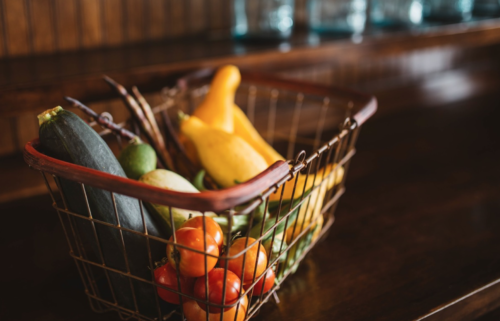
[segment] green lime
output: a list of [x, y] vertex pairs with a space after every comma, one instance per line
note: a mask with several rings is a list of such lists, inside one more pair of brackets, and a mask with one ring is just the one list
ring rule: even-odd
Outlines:
[[150, 145], [143, 143], [137, 143], [133, 142], [123, 149], [118, 158], [121, 165], [127, 176], [132, 179], [139, 179], [143, 175], [147, 173], [156, 169], [157, 160], [155, 151]]

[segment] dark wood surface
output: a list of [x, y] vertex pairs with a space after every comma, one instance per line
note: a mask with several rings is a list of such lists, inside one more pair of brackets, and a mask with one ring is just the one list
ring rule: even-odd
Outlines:
[[[411, 100], [396, 110], [377, 115], [362, 127], [357, 153], [352, 162], [346, 185], [346, 194], [342, 197], [336, 213], [337, 219], [328, 237], [311, 252], [297, 272], [287, 280], [279, 292], [281, 304], [267, 303], [256, 320], [414, 320], [432, 313], [426, 320], [475, 320], [497, 320], [499, 313], [494, 311], [500, 304], [498, 283], [478, 292], [473, 292], [500, 279], [500, 202], [500, 131], [497, 120], [500, 116], [499, 94], [444, 104], [424, 106]], [[0, 245], [3, 255], [1, 284], [4, 295], [0, 303], [0, 320], [119, 320], [114, 313], [96, 315], [91, 311], [82, 289], [75, 266], [70, 259], [62, 231], [48, 196], [39, 197], [0, 205], [4, 220], [0, 227]]]

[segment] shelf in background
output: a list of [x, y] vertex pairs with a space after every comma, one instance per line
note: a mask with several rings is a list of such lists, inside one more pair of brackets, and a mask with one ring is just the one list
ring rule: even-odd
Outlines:
[[483, 46], [500, 42], [500, 18], [469, 23], [425, 28], [420, 30], [401, 32], [374, 33], [361, 39], [342, 39], [322, 38], [305, 33], [294, 36], [289, 42], [275, 43], [240, 43], [227, 39], [218, 40], [188, 39], [184, 41], [173, 41], [107, 49], [99, 49], [70, 53], [0, 60], [0, 115], [14, 116], [24, 112], [42, 111], [45, 105], [54, 105], [60, 103], [62, 95], [68, 95], [88, 101], [96, 101], [109, 98], [113, 95], [101, 78], [104, 73], [109, 75], [126, 86], [136, 85], [145, 92], [152, 92], [172, 83], [176, 76], [190, 70], [210, 66], [232, 63], [244, 68], [269, 72], [286, 70], [291, 68], [321, 64], [353, 62], [433, 47], [453, 46], [463, 48]]

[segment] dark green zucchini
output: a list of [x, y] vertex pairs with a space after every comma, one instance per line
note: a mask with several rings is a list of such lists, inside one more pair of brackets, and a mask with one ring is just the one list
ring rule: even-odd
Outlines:
[[[89, 126], [74, 113], [64, 110], [60, 106], [39, 115], [40, 128], [39, 133], [41, 145], [44, 153], [55, 158], [75, 164], [98, 170], [122, 177], [126, 177], [122, 168], [112, 152], [102, 138]], [[74, 220], [80, 232], [93, 251], [93, 259], [100, 263], [99, 247], [102, 252], [104, 263], [109, 267], [127, 272], [126, 254], [131, 274], [151, 280], [151, 274], [146, 239], [142, 236], [123, 231], [126, 253], [124, 253], [120, 234], [118, 230], [101, 224], [95, 224], [99, 242], [96, 241], [92, 225], [89, 221], [76, 217]], [[117, 224], [111, 192], [88, 186], [84, 186], [93, 218], [109, 223]], [[131, 197], [115, 194], [115, 202], [121, 225], [126, 228], [141, 232], [144, 232], [139, 201]], [[78, 214], [88, 217], [88, 210], [80, 184], [66, 179], [60, 179], [61, 188], [69, 210]], [[152, 285], [131, 278], [139, 311], [143, 314], [150, 316], [157, 316], [155, 289]], [[131, 287], [128, 277], [110, 271], [109, 274], [115, 296], [120, 305], [135, 311]], [[145, 208], [144, 215], [149, 234], [162, 237], [166, 236], [161, 224], [153, 219]], [[165, 244], [151, 241], [153, 260], [158, 261], [165, 256]]]

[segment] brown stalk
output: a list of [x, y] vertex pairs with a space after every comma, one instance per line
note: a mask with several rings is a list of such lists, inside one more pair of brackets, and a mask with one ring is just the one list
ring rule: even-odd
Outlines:
[[136, 99], [144, 113], [151, 126], [154, 138], [160, 147], [164, 149], [166, 148], [165, 142], [159, 128], [155, 117], [149, 104], [140, 92], [136, 86], [132, 87], [132, 91]]
[[73, 98], [69, 97], [64, 97], [64, 99], [72, 104], [72, 106], [78, 108], [91, 117], [98, 123], [102, 126], [123, 137], [130, 140], [134, 139], [138, 136], [123, 127], [121, 127], [108, 119], [98, 114], [93, 110], [79, 101]]
[[109, 77], [104, 75], [103, 77], [106, 82], [121, 96], [126, 106], [134, 119], [139, 125], [142, 132], [146, 137], [148, 141], [155, 150], [161, 163], [167, 168], [175, 172], [175, 167], [171, 158], [166, 149], [161, 147], [155, 139], [151, 125], [147, 119], [138, 103], [127, 91], [123, 86], [119, 84]]

